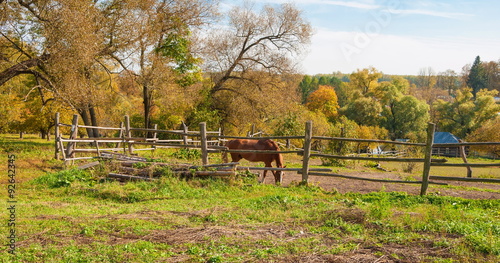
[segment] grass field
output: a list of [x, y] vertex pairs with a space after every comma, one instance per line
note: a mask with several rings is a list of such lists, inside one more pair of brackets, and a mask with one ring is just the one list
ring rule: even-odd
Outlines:
[[[431, 195], [422, 197], [399, 192], [376, 192], [368, 194], [351, 193], [341, 194], [314, 186], [292, 185], [285, 187], [257, 183], [256, 177], [246, 175], [225, 179], [203, 178], [181, 179], [165, 170], [162, 179], [155, 182], [134, 182], [122, 183], [101, 179], [111, 169], [104, 164], [93, 169], [82, 171], [69, 167], [64, 171], [62, 161], [53, 160], [53, 143], [33, 138], [18, 139], [14, 136], [0, 136], [0, 155], [3, 162], [2, 197], [5, 207], [9, 206], [7, 165], [9, 155], [15, 154], [16, 179], [15, 204], [15, 228], [9, 227], [10, 210], [2, 209], [2, 233], [15, 229], [16, 255], [10, 255], [8, 245], [1, 246], [0, 262], [500, 262], [500, 200], [470, 200], [461, 198]], [[170, 161], [190, 157], [166, 151], [155, 153], [155, 157]], [[480, 172], [490, 177], [498, 177], [498, 168], [492, 172]], [[388, 163], [386, 167], [400, 173], [399, 166], [390, 167]], [[11, 241], [3, 233], [2, 245]], [[193, 160], [182, 159], [178, 162], [198, 162]], [[443, 173], [457, 173], [444, 169]]]

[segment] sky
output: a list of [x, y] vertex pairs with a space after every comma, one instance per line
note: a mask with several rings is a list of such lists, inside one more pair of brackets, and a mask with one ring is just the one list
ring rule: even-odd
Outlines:
[[[444, 0], [434, 1], [426, 0], [420, 1], [398, 0], [358, 0], [352, 1], [314, 0], [253, 0], [256, 5], [268, 4], [273, 5], [288, 2], [294, 3], [296, 7], [302, 11], [305, 18], [313, 26], [314, 33], [301, 64], [302, 73], [313, 75], [318, 74], [329, 74], [335, 72], [349, 73], [372, 66], [386, 74], [403, 75], [418, 75], [422, 69], [432, 68], [435, 73], [453, 70], [460, 75], [465, 64], [472, 64], [477, 55], [483, 61], [500, 61], [500, 0]], [[222, 0], [222, 6], [229, 6], [241, 1]]]

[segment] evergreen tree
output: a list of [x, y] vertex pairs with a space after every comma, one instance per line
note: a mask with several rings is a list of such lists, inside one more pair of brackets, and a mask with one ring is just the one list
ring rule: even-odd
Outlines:
[[477, 93], [482, 89], [486, 88], [487, 81], [486, 74], [484, 67], [481, 61], [479, 56], [477, 56], [470, 70], [469, 74], [467, 78], [466, 84], [472, 89], [472, 93], [475, 99]]

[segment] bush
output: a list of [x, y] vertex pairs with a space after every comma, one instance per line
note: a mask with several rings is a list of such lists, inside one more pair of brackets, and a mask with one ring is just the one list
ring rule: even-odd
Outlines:
[[54, 173], [50, 173], [37, 178], [34, 181], [35, 183], [48, 186], [51, 188], [67, 187], [71, 185], [75, 181], [85, 182], [92, 185], [96, 182], [96, 180], [93, 175], [89, 172], [82, 170], [76, 169], [64, 170]]

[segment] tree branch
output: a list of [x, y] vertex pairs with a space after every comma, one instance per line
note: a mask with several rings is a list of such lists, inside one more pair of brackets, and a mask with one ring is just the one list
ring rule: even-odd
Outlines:
[[29, 59], [12, 66], [11, 67], [6, 69], [2, 72], [0, 72], [0, 86], [4, 84], [11, 79], [19, 75], [24, 74], [31, 74], [35, 75], [34, 71], [30, 70], [30, 69], [34, 67], [39, 66], [51, 56], [47, 54], [45, 54], [41, 56], [36, 58]]

